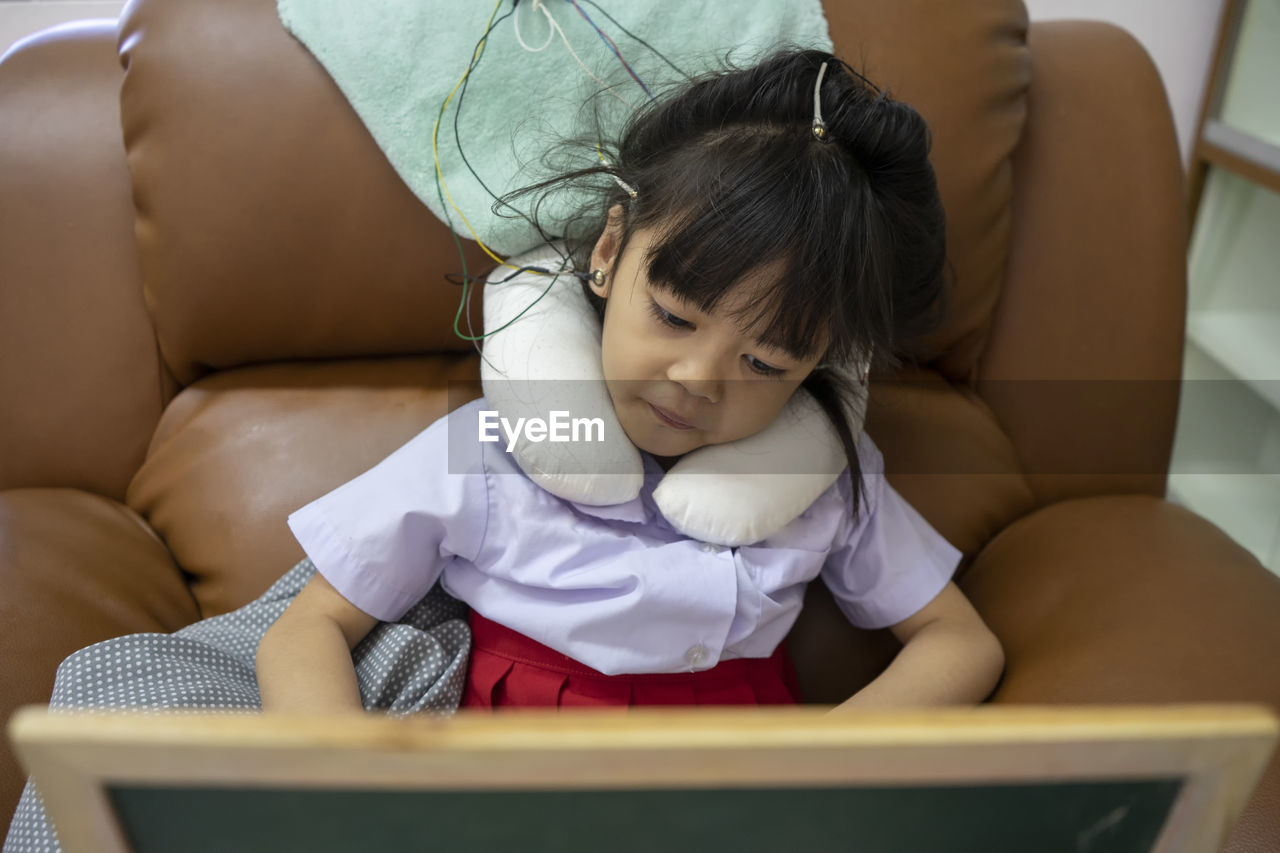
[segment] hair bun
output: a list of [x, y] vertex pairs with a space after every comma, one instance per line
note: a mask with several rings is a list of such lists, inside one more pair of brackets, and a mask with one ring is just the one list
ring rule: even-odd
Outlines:
[[901, 169], [915, 170], [928, 161], [931, 139], [927, 123], [914, 108], [885, 94], [874, 95], [866, 92], [866, 97], [859, 99], [841, 112], [834, 127], [836, 138], [843, 142], [866, 173], [879, 175]]

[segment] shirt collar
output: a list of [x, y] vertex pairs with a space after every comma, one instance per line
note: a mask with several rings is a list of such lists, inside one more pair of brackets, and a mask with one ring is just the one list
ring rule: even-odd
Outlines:
[[593, 505], [569, 501], [573, 507], [582, 513], [601, 519], [640, 523], [652, 521], [658, 514], [651, 497], [654, 489], [665, 474], [660, 465], [649, 453], [641, 451], [644, 474], [644, 482], [640, 492], [635, 498], [621, 503], [609, 505]]

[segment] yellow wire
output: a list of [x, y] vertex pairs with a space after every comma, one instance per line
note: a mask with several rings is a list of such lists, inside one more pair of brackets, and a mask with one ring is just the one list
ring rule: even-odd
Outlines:
[[462, 210], [457, 206], [447, 188], [443, 175], [438, 152], [438, 132], [440, 117], [444, 115], [454, 95], [467, 79], [479, 54], [483, 49], [497, 12], [504, 0], [498, 0], [493, 9], [486, 27], [486, 34], [477, 45], [467, 69], [447, 97], [443, 108], [433, 124], [432, 145], [434, 165], [441, 188], [450, 205], [466, 225], [476, 242], [488, 256], [500, 265], [516, 269], [520, 268], [501, 259], [483, 243]]

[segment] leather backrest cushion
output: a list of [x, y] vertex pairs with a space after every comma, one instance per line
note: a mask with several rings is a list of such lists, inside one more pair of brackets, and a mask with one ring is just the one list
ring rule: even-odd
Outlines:
[[[466, 349], [450, 330], [459, 295], [441, 276], [460, 267], [454, 243], [444, 226], [406, 189], [320, 64], [281, 25], [274, 0], [143, 0], [129, 5], [121, 23], [121, 51], [127, 70], [122, 96], [124, 130], [138, 211], [138, 239], [144, 282], [166, 362], [184, 385], [210, 369], [287, 358], [360, 356]], [[1029, 73], [1025, 10], [1019, 0], [971, 0], [963, 4], [904, 0], [831, 1], [825, 6], [836, 50], [897, 97], [915, 104], [934, 129], [934, 160], [949, 216], [950, 254], [957, 280], [953, 309], [945, 327], [920, 349], [926, 359], [942, 354], [941, 370], [952, 379], [969, 374], [979, 353], [1007, 254], [1011, 184], [1009, 158], [1021, 132]], [[468, 242], [472, 271], [492, 265]]]
[[[134, 182], [138, 246], [147, 300], [153, 312], [163, 356], [181, 383], [187, 384], [211, 369], [293, 358], [333, 358], [471, 349], [451, 331], [461, 291], [443, 277], [462, 268], [452, 235], [403, 184], [322, 66], [282, 27], [274, 0], [154, 1], [131, 3], [121, 20], [121, 57], [127, 69], [121, 95], [123, 130]], [[467, 242], [468, 271], [476, 275], [495, 265]]]
[[1027, 43], [1028, 18], [1022, 0], [967, 0], [955, 3], [932, 0], [826, 0], [824, 4], [836, 53], [897, 99], [912, 104], [928, 123], [934, 140], [931, 155], [948, 221], [948, 257], [954, 269], [950, 311], [940, 330], [914, 348], [921, 362], [930, 362], [949, 379], [960, 381], [972, 375], [984, 347], [991, 315], [1002, 289], [1011, 230], [1012, 155], [1024, 128], [1031, 62]]
[[[320, 363], [284, 363], [225, 371], [198, 381], [181, 392], [165, 412], [145, 462], [130, 486], [127, 502], [156, 529], [188, 576], [204, 617], [235, 609], [256, 597], [304, 555], [285, 524], [288, 514], [370, 468], [449, 410], [479, 395], [476, 357], [441, 355], [416, 358], [389, 358]], [[998, 532], [1035, 506], [1011, 446], [980, 398], [959, 391], [934, 372], [921, 371], [897, 383], [874, 386], [867, 428], [885, 455], [888, 481], [956, 547], [972, 557]]]
[[956, 547], [970, 557], [978, 553], [1001, 529], [1036, 508], [1035, 497], [1023, 474], [1017, 452], [986, 403], [974, 393], [953, 385], [933, 370], [905, 371], [892, 382], [872, 382], [866, 429], [884, 455], [887, 481]]
[[478, 359], [464, 355], [440, 355], [417, 358], [390, 358], [312, 363], [283, 363], [219, 372], [184, 389], [165, 411], [144, 464], [130, 486], [126, 502], [155, 528], [191, 581], [191, 588], [204, 618], [234, 609], [258, 596], [304, 555], [286, 524], [288, 514], [369, 469], [451, 409], [479, 396]]

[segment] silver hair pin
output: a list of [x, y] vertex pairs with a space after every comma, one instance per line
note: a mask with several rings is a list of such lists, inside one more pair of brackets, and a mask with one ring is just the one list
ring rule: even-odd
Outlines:
[[615, 175], [612, 176], [614, 180], [633, 200], [638, 196], [637, 192], [634, 188]]
[[814, 91], [814, 116], [812, 124], [812, 130], [814, 137], [827, 144], [832, 141], [829, 135], [821, 114], [820, 95], [820, 88], [829, 62], [823, 62], [818, 73]]
[[[624, 181], [610, 170], [610, 175], [615, 182], [634, 200], [638, 195], [636, 189]], [[597, 155], [601, 163], [608, 167], [612, 167], [602, 151], [601, 144], [597, 141], [596, 148]]]

